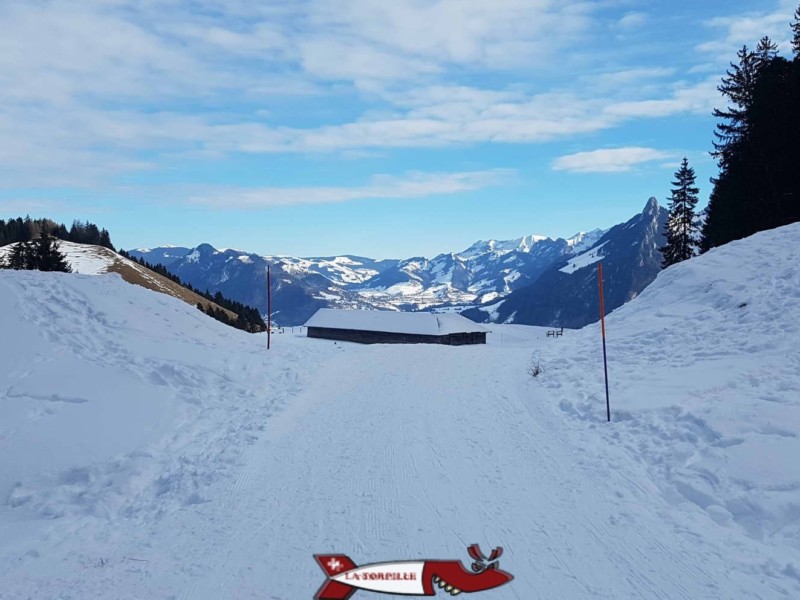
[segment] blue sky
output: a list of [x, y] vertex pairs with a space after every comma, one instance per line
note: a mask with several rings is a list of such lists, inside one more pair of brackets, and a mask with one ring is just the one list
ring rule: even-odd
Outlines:
[[532, 234], [567, 237], [580, 230], [611, 226], [639, 212], [651, 195], [664, 204], [674, 172], [685, 155], [696, 170], [704, 204], [716, 166], [708, 155], [714, 127], [711, 109], [724, 103], [715, 89], [738, 48], [769, 34], [786, 55], [795, 0], [609, 0], [605, 1], [493, 0], [31, 0], [0, 5], [0, 219], [27, 214], [66, 221], [85, 218], [109, 229], [116, 245], [126, 248], [172, 244], [191, 246], [204, 242], [266, 254], [325, 255], [350, 253], [381, 257], [427, 256], [464, 249], [478, 239], [507, 239]]

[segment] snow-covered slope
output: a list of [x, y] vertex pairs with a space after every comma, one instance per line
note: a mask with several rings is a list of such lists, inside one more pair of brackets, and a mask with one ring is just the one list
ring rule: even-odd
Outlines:
[[[81, 244], [60, 240], [58, 244], [59, 250], [64, 254], [73, 273], [91, 275], [102, 275], [110, 273], [116, 273], [129, 283], [178, 298], [192, 306], [203, 305], [221, 309], [234, 319], [236, 314], [223, 308], [167, 278], [136, 263], [105, 247], [87, 244]], [[11, 244], [0, 248], [0, 258], [10, 253], [15, 244]]]
[[[126, 260], [109, 249], [100, 246], [81, 244], [59, 240], [58, 245], [59, 250], [64, 254], [74, 273], [89, 274], [98, 274], [107, 273], [117, 260], [121, 261]], [[0, 257], [8, 256], [16, 244], [10, 244], [0, 248]]]
[[[606, 423], [599, 332], [596, 325], [549, 339], [541, 328], [493, 325], [488, 346], [363, 346], [277, 335], [268, 354], [262, 338], [226, 328], [176, 300], [107, 278], [41, 273], [0, 272], [0, 308], [6, 334], [0, 349], [0, 577], [2, 598], [140, 598], [289, 600], [311, 598], [324, 579], [311, 554], [326, 552], [348, 553], [356, 563], [431, 558], [468, 560], [466, 545], [504, 546], [500, 567], [516, 576], [512, 583], [482, 595], [499, 600], [553, 598], [783, 599], [800, 597], [800, 474], [795, 461], [800, 452], [800, 361], [796, 342], [800, 326], [800, 225], [760, 234], [663, 271], [651, 287], [607, 319], [613, 422]], [[543, 368], [535, 379], [527, 371], [533, 361]]]
[[[730, 536], [735, 531], [776, 547], [787, 546], [800, 551], [800, 395], [800, 223], [755, 235], [713, 250], [700, 257], [668, 268], [635, 300], [615, 311], [606, 319], [613, 403], [618, 424], [608, 440], [625, 448], [648, 465], [653, 479], [668, 498], [716, 521]], [[569, 372], [579, 394], [562, 402], [562, 407], [581, 419], [596, 420], [604, 409], [597, 393], [598, 377], [575, 377], [581, 365], [592, 359], [586, 348], [575, 355], [549, 354], [559, 374]], [[792, 568], [784, 564], [771, 565], [777, 571], [800, 578], [797, 561]]]

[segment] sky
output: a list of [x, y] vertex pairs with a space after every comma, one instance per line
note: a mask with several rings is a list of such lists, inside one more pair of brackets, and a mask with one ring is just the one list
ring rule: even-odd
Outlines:
[[561, 237], [622, 222], [641, 211], [651, 195], [666, 205], [672, 178], [685, 155], [696, 172], [704, 206], [717, 168], [709, 155], [715, 122], [711, 110], [725, 105], [716, 88], [741, 45], [755, 46], [764, 34], [779, 43], [781, 55], [790, 56], [790, 24], [798, 0], [583, 0], [53, 0], [0, 3], [0, 219], [28, 215], [66, 222], [86, 219], [108, 229], [117, 248], [205, 244], [260, 253], [305, 256], [356, 254], [378, 258], [422, 256], [461, 250], [480, 239], [510, 239], [532, 234]]

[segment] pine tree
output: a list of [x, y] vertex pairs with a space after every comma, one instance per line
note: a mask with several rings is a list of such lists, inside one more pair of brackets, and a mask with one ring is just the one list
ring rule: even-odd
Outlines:
[[663, 257], [662, 266], [665, 268], [693, 257], [697, 254], [697, 248], [698, 230], [696, 222], [695, 208], [698, 201], [699, 189], [695, 186], [696, 176], [693, 168], [689, 167], [687, 158], [683, 158], [680, 169], [675, 173], [676, 180], [672, 182], [673, 187], [669, 203], [669, 216], [665, 233], [667, 244], [661, 250]]
[[731, 155], [735, 152], [737, 145], [743, 142], [749, 134], [750, 128], [748, 113], [752, 106], [756, 80], [761, 62], [756, 53], [744, 46], [738, 52], [739, 64], [731, 63], [731, 70], [726, 71], [727, 77], [723, 78], [718, 90], [731, 101], [732, 105], [723, 110], [715, 108], [713, 112], [714, 117], [725, 119], [725, 122], [718, 123], [715, 135], [718, 141], [713, 143], [715, 149], [711, 154], [717, 159], [721, 169], [726, 169], [730, 161]]
[[60, 252], [56, 238], [49, 235], [42, 235], [33, 243], [32, 254], [32, 264], [31, 268], [37, 269], [41, 271], [70, 273], [72, 270], [66, 259], [66, 256]]
[[98, 244], [109, 249], [114, 250], [114, 246], [111, 242], [109, 233], [104, 227], [100, 232], [99, 236], [99, 240]]
[[27, 242], [18, 242], [13, 247], [8, 257], [7, 264], [7, 268], [15, 270], [24, 270], [32, 268], [31, 266], [31, 252]]
[[759, 42], [755, 52], [757, 63], [757, 69], [759, 70], [767, 65], [777, 56], [778, 50], [778, 46], [767, 36], [763, 36]]
[[793, 21], [791, 24], [792, 32], [793, 30], [792, 46], [795, 56], [800, 58], [800, 7], [799, 5], [795, 12]]

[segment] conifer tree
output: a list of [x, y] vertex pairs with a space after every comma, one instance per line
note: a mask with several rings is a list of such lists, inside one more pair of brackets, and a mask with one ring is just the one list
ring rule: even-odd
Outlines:
[[731, 63], [731, 69], [726, 72], [727, 76], [723, 78], [718, 90], [733, 104], [725, 109], [714, 109], [713, 115], [726, 121], [717, 124], [715, 135], [718, 141], [713, 143], [715, 150], [711, 154], [718, 159], [718, 163], [721, 169], [725, 170], [730, 163], [731, 155], [735, 152], [737, 145], [744, 141], [749, 133], [750, 128], [748, 113], [752, 106], [756, 80], [760, 64], [758, 56], [745, 45], [736, 53], [739, 60], [738, 64]]
[[98, 245], [105, 247], [109, 249], [114, 250], [113, 244], [111, 243], [110, 236], [109, 232], [104, 228], [99, 232], [99, 238]]
[[51, 272], [63, 272], [70, 273], [72, 270], [66, 259], [66, 256], [59, 250], [57, 240], [52, 236], [43, 234], [34, 242], [31, 251], [31, 268]]
[[757, 63], [757, 67], [759, 70], [768, 64], [777, 56], [778, 50], [778, 46], [767, 36], [763, 36], [759, 42], [755, 52]]
[[15, 270], [21, 270], [30, 269], [31, 260], [30, 259], [30, 250], [26, 242], [17, 242], [12, 249], [7, 260], [7, 268]]
[[691, 258], [697, 254], [698, 228], [696, 222], [695, 208], [698, 201], [699, 189], [695, 186], [696, 176], [693, 168], [689, 167], [687, 158], [683, 158], [680, 169], [675, 173], [676, 180], [672, 182], [673, 187], [669, 203], [669, 214], [665, 234], [668, 243], [661, 249], [663, 257], [662, 266], [665, 268], [677, 263]]
[[800, 58], [800, 5], [795, 11], [793, 23], [792, 21], [791, 26], [793, 32], [792, 43], [793, 52], [796, 57]]

